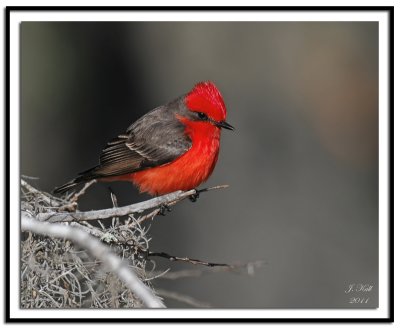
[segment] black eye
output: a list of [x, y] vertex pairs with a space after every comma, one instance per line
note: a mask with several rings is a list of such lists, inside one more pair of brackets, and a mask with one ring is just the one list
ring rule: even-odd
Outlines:
[[197, 114], [199, 118], [199, 119], [203, 120], [207, 120], [208, 118], [206, 114], [202, 112], [197, 112]]

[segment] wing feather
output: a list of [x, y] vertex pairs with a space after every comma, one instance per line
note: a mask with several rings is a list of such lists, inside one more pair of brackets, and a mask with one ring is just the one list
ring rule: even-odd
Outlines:
[[117, 176], [131, 173], [156, 166], [162, 165], [171, 162], [189, 150], [191, 146], [191, 139], [184, 133], [185, 128], [183, 124], [175, 117], [174, 112], [169, 108], [165, 106], [156, 109], [148, 113], [129, 127], [125, 134], [122, 134], [110, 141], [103, 150], [100, 157], [100, 164], [95, 169], [94, 173], [100, 177]]

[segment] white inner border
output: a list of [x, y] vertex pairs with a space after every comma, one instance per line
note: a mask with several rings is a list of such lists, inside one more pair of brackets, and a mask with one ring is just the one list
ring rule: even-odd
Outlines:
[[[389, 79], [388, 71], [389, 19], [387, 12], [370, 12], [308, 11], [236, 12], [222, 11], [208, 12], [138, 11], [115, 11], [107, 12], [86, 11], [78, 12], [68, 11], [50, 12], [30, 11], [13, 11], [10, 17], [10, 124], [11, 137], [10, 158], [11, 163], [10, 174], [10, 238], [11, 242], [10, 295], [10, 318], [91, 318], [95, 319], [108, 318], [219, 318], [381, 318], [387, 318], [389, 313], [388, 265], [389, 267], [388, 251], [389, 227], [388, 188], [388, 159], [389, 101], [388, 97]], [[19, 279], [20, 275], [19, 262], [19, 211], [20, 207], [19, 192], [19, 144], [20, 140], [19, 125], [19, 94], [20, 88], [19, 73], [19, 27], [21, 21], [379, 21], [379, 308], [375, 310], [302, 309], [297, 310], [281, 309], [222, 309], [192, 310], [173, 309], [161, 310], [23, 310], [19, 308]]]

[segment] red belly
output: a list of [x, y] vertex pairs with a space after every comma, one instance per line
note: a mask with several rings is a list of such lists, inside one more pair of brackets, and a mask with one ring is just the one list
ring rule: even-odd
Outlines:
[[158, 167], [148, 169], [131, 174], [129, 178], [138, 186], [141, 192], [146, 192], [153, 195], [161, 195], [179, 190], [189, 190], [195, 188], [207, 179], [211, 174], [215, 166], [218, 157], [219, 143], [216, 145], [213, 143], [207, 146], [203, 145], [194, 146], [187, 152], [176, 160], [168, 164]]

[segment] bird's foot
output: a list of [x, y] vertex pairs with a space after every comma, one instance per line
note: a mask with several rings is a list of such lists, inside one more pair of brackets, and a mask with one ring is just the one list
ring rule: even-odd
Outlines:
[[162, 204], [159, 209], [159, 215], [164, 216], [166, 215], [166, 212], [171, 212], [172, 208], [171, 210], [171, 207], [166, 204]]
[[190, 201], [195, 202], [196, 202], [200, 195], [200, 193], [196, 188], [195, 192], [196, 190], [195, 194], [190, 195], [189, 197]]

